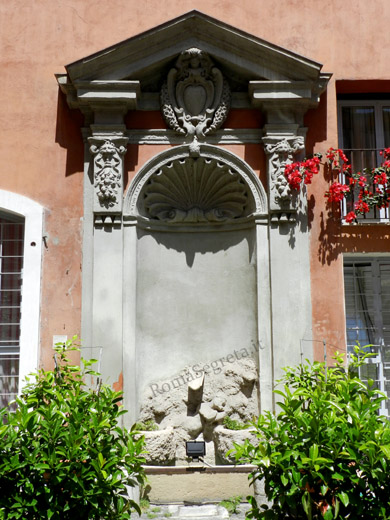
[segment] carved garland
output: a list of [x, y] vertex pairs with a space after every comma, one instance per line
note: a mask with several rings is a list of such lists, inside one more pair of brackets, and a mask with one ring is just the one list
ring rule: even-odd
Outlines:
[[107, 209], [111, 209], [120, 203], [120, 199], [122, 195], [122, 157], [126, 152], [126, 147], [121, 144], [117, 146], [110, 140], [105, 140], [100, 146], [96, 144], [92, 144], [90, 148], [91, 153], [95, 155], [94, 166], [94, 180], [95, 192], [101, 207]]

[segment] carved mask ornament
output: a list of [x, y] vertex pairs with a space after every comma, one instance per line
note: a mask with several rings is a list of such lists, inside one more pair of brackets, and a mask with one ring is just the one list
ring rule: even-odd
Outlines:
[[230, 89], [220, 70], [215, 67], [208, 54], [197, 48], [191, 48], [181, 53], [174, 68], [169, 71], [167, 81], [163, 86], [161, 92], [161, 100], [162, 112], [166, 122], [172, 129], [179, 133], [189, 137], [193, 140], [202, 139], [208, 134], [220, 127], [227, 117], [230, 106]]
[[114, 207], [118, 202], [118, 200], [121, 195], [122, 178], [121, 165], [121, 156], [125, 154], [126, 148], [122, 145], [118, 147], [108, 139], [99, 147], [93, 144], [90, 149], [95, 156], [95, 185], [96, 193], [102, 208], [108, 209]]

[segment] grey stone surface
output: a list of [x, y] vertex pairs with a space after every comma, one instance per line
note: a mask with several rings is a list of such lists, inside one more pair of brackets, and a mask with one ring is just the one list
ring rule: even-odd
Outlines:
[[[225, 359], [222, 364], [220, 359], [214, 366], [215, 372], [211, 370], [207, 372], [194, 372], [192, 367], [187, 367], [182, 373], [183, 381], [185, 373], [195, 378], [197, 374], [205, 380], [201, 387], [203, 392], [198, 396], [199, 400], [189, 399], [191, 393], [189, 389], [190, 385], [194, 386], [193, 382], [173, 388], [170, 392], [157, 392], [155, 388], [163, 388], [164, 382], [155, 383], [149, 387], [144, 395], [140, 415], [140, 421], [153, 421], [158, 423], [162, 433], [166, 432], [161, 439], [167, 438], [170, 431], [169, 446], [164, 442], [159, 445], [156, 441], [156, 432], [146, 432], [146, 449], [150, 452], [149, 459], [156, 461], [161, 460], [166, 456], [161, 450], [167, 449], [170, 454], [175, 453], [174, 459], [176, 464], [186, 461], [185, 444], [187, 440], [204, 440], [206, 444], [206, 461], [211, 464], [220, 463], [227, 464], [232, 462], [232, 458], [225, 458], [225, 452], [233, 447], [233, 440], [239, 441], [249, 436], [241, 431], [226, 430], [220, 426], [226, 415], [243, 423], [248, 421], [258, 413], [257, 382], [257, 367], [255, 361], [249, 355], [238, 360], [233, 357], [230, 363]], [[180, 376], [172, 379], [181, 382]]]
[[122, 210], [123, 196], [123, 157], [126, 152], [127, 138], [110, 136], [110, 138], [98, 137], [90, 137], [88, 140], [90, 144], [90, 150], [94, 158], [93, 164], [94, 168], [94, 182], [95, 192], [94, 209], [95, 213], [114, 214], [120, 214]]
[[[261, 129], [234, 129], [224, 128], [215, 131], [214, 133], [208, 136], [207, 142], [214, 145], [223, 144], [259, 144], [262, 142], [263, 132]], [[162, 144], [166, 145], [173, 144], [181, 144], [183, 140], [182, 136], [169, 129], [129, 129], [125, 132], [130, 144]], [[157, 105], [156, 109], [160, 108]]]
[[219, 223], [233, 221], [249, 215], [253, 210], [252, 198], [249, 190], [241, 180], [240, 175], [229, 166], [216, 159], [211, 159], [200, 157], [189, 157], [184, 159], [173, 161], [163, 166], [159, 172], [151, 178], [141, 193], [138, 208], [141, 215], [149, 219], [175, 224], [212, 223]]
[[214, 431], [214, 438], [215, 448], [219, 455], [222, 462], [226, 464], [235, 464], [235, 459], [233, 454], [227, 455], [228, 451], [234, 448], [234, 443], [243, 444], [248, 438], [252, 443], [256, 444], [256, 437], [252, 430], [248, 429], [240, 430], [230, 430], [221, 426], [217, 426]]
[[[154, 157], [139, 170], [136, 176], [133, 180], [125, 197], [123, 211], [125, 221], [130, 222], [135, 218], [140, 217], [140, 206], [142, 216], [142, 200], [138, 197], [152, 177], [159, 174], [161, 169], [168, 165], [177, 161], [186, 161], [188, 157], [192, 157], [191, 147], [188, 145], [182, 145], [164, 151]], [[247, 186], [253, 198], [251, 209], [252, 214], [257, 216], [266, 215], [268, 210], [267, 196], [263, 186], [256, 175], [246, 162], [241, 159], [235, 154], [225, 149], [204, 143], [200, 143], [198, 151], [199, 157], [211, 161], [216, 160], [222, 165], [228, 166], [231, 170], [239, 175], [243, 184]]]
[[180, 425], [181, 428], [189, 434], [190, 438], [191, 438], [195, 439], [201, 432], [203, 428], [202, 421], [200, 414], [199, 414], [195, 416], [185, 416], [182, 421]]
[[154, 465], [170, 465], [175, 461], [176, 453], [174, 441], [174, 432], [172, 428], [167, 428], [163, 430], [151, 431], [143, 432], [147, 448], [147, 452], [145, 454], [146, 463]]
[[208, 403], [202, 403], [199, 410], [199, 414], [206, 423], [215, 421], [217, 415], [217, 411], [212, 408]]
[[297, 192], [291, 189], [284, 174], [284, 169], [287, 163], [291, 163], [295, 161], [298, 154], [304, 150], [304, 136], [299, 134], [299, 124], [280, 124], [278, 125], [265, 125], [266, 136], [263, 139], [264, 149], [268, 159], [268, 175], [269, 205], [271, 213], [276, 211], [286, 213], [297, 210], [297, 203], [298, 199]]
[[[84, 111], [86, 124], [85, 137], [113, 143], [130, 137], [123, 124], [126, 112], [136, 108], [139, 96], [155, 96], [174, 61], [184, 51], [196, 46], [216, 64], [223, 64], [223, 72], [235, 99], [239, 91], [248, 100], [247, 89], [254, 105], [267, 115], [265, 143], [269, 153], [268, 167], [270, 202], [261, 183], [251, 168], [235, 154], [209, 143], [245, 142], [245, 131], [217, 130], [207, 143], [190, 147], [183, 144], [164, 151], [143, 165], [133, 180], [122, 204], [122, 162], [106, 167], [98, 158], [100, 148], [92, 151], [85, 147], [82, 333], [87, 349], [102, 346], [101, 370], [105, 381], [120, 384], [123, 374], [124, 404], [130, 412], [126, 419], [128, 426], [147, 410], [145, 393], [151, 384], [170, 384], [184, 370], [197, 364], [208, 365], [254, 344], [253, 358], [256, 374], [223, 373], [228, 383], [211, 398], [206, 385], [202, 397], [184, 395], [177, 399], [176, 387], [162, 393], [161, 402], [154, 402], [153, 415], [163, 431], [172, 426], [167, 417], [177, 417], [177, 448], [182, 459], [185, 438], [203, 436], [213, 454], [214, 446], [212, 432], [228, 413], [242, 418], [259, 404], [249, 391], [254, 384], [262, 409], [273, 409], [272, 387], [283, 365], [299, 363], [299, 341], [311, 338], [309, 232], [304, 199], [287, 200], [281, 176], [284, 160], [292, 160], [294, 150], [302, 149], [304, 110], [316, 103], [330, 76], [322, 73], [320, 64], [246, 34], [217, 20], [193, 11], [148, 32], [68, 66], [66, 75], [57, 76], [70, 107]], [[207, 212], [194, 199], [180, 222], [163, 221], [141, 211], [147, 184], [172, 163], [188, 160], [194, 166], [194, 157], [216, 162], [235, 172], [249, 199], [244, 211], [227, 222], [201, 221]], [[191, 132], [198, 127], [195, 119], [204, 111], [199, 100], [209, 88], [198, 77], [196, 104], [183, 93], [183, 100], [175, 107], [193, 117]], [[170, 142], [173, 130], [141, 133], [142, 142]], [[106, 173], [116, 186], [113, 194], [102, 179]], [[208, 78], [216, 93], [225, 84]], [[214, 96], [214, 130], [217, 107], [223, 96]], [[306, 342], [304, 357], [311, 357], [310, 343]], [[248, 139], [259, 140], [257, 131], [250, 133]], [[208, 404], [199, 415], [199, 406], [204, 403]], [[98, 212], [109, 213], [109, 220]], [[175, 99], [179, 91], [175, 80]]]
[[237, 513], [229, 515], [228, 511], [223, 506], [216, 504], [190, 505], [181, 505], [177, 504], [163, 505], [150, 504], [150, 507], [141, 514], [141, 520], [150, 520], [154, 518], [156, 520], [166, 520], [170, 518], [172, 520], [184, 519], [193, 520], [208, 520], [206, 519], [227, 520], [230, 516], [231, 520], [244, 520], [246, 513], [250, 507], [248, 503], [240, 503], [237, 509]]
[[223, 77], [221, 72], [212, 61], [207, 53], [196, 47], [192, 47], [181, 52], [174, 67], [169, 72], [161, 90], [161, 109], [165, 120], [170, 127], [178, 133], [187, 135], [191, 138], [200, 139], [204, 138], [206, 134], [213, 132], [222, 125], [228, 114], [231, 96], [228, 82]]
[[[288, 50], [279, 47], [197, 11], [191, 11], [166, 23], [111, 47], [108, 52], [104, 49], [90, 57], [79, 60], [67, 66], [68, 77], [59, 74], [58, 79], [64, 91], [71, 90], [70, 87], [86, 80], [100, 81], [109, 80], [116, 85], [120, 92], [124, 89], [120, 84], [130, 77], [140, 81], [145, 92], [153, 92], [157, 85], [161, 85], [161, 74], [166, 71], [166, 63], [176, 54], [195, 45], [222, 63], [237, 91], [245, 91], [249, 82], [259, 77], [277, 84], [273, 87], [272, 92], [277, 88], [282, 93], [286, 81], [314, 82], [312, 91], [321, 90], [321, 81], [325, 75], [321, 74], [322, 65]], [[293, 92], [303, 91], [294, 85]]]

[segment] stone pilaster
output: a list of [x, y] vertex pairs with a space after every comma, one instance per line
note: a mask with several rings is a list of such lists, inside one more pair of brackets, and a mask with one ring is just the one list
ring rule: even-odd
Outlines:
[[299, 194], [291, 190], [285, 177], [284, 172], [286, 164], [302, 159], [304, 155], [306, 130], [303, 126], [303, 118], [308, 109], [316, 107], [319, 102], [319, 97], [325, 88], [330, 75], [320, 75], [315, 81], [311, 80], [298, 81], [292, 80], [260, 81], [249, 81], [249, 95], [253, 106], [259, 109], [264, 113], [267, 123], [264, 127], [263, 143], [268, 162], [267, 172], [268, 178], [269, 209], [271, 220], [280, 223], [288, 221], [294, 221], [299, 201]]
[[268, 181], [269, 209], [273, 220], [278, 219], [279, 221], [294, 220], [294, 214], [297, 210], [298, 197], [296, 193], [290, 188], [284, 173], [286, 164], [292, 163], [299, 158], [303, 151], [305, 146], [305, 140], [304, 136], [305, 130], [297, 125], [291, 124], [287, 125], [265, 125], [264, 132], [263, 143], [268, 162]]
[[93, 209], [95, 220], [99, 216], [103, 217], [110, 216], [118, 216], [122, 214], [123, 194], [123, 164], [126, 147], [128, 140], [121, 132], [109, 133], [108, 129], [103, 133], [94, 134], [88, 140], [90, 147], [93, 175], [94, 196]]

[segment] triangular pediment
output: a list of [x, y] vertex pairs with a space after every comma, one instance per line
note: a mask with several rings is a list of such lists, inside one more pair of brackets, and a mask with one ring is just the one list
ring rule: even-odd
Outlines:
[[192, 47], [197, 47], [209, 54], [228, 80], [233, 91], [247, 91], [249, 81], [263, 80], [276, 81], [318, 81], [322, 65], [292, 52], [265, 41], [197, 11], [192, 11], [145, 32], [70, 64], [66, 68], [70, 82], [74, 84], [85, 81], [116, 81], [131, 80], [140, 82], [141, 93], [158, 91], [165, 76], [181, 52]]

